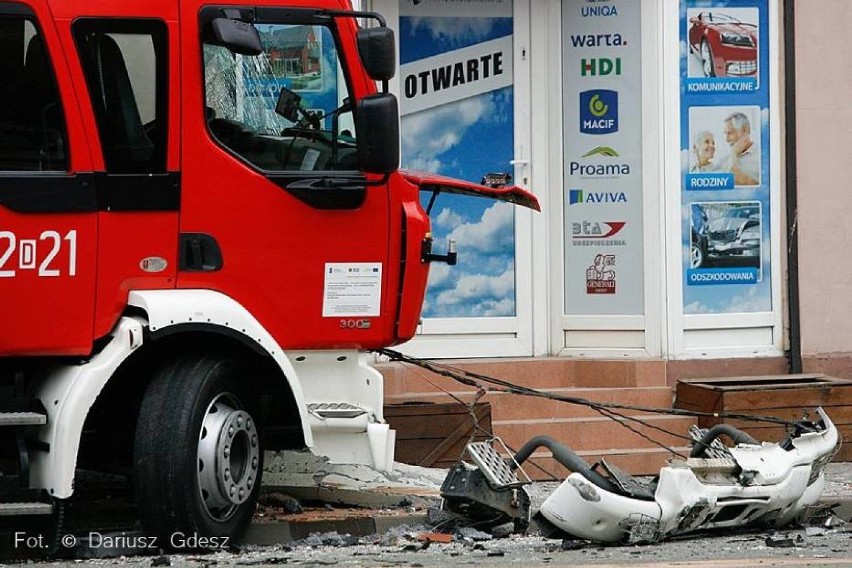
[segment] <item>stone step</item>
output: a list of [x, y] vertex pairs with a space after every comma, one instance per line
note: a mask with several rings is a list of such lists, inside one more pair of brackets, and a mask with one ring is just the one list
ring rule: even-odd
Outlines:
[[[507, 446], [516, 450], [533, 437], [542, 435], [549, 436], [577, 452], [590, 452], [605, 453], [617, 451], [659, 448], [656, 444], [608, 418], [561, 418], [555, 419], [502, 420], [492, 422], [494, 434], [502, 439]], [[690, 442], [677, 436], [687, 437], [688, 428], [695, 423], [694, 419], [687, 417], [655, 416], [640, 416], [648, 425], [642, 425], [631, 421], [628, 425], [642, 434], [669, 447], [687, 446]], [[649, 425], [665, 429], [675, 435], [663, 433], [650, 427]]]
[[[491, 404], [492, 420], [550, 419], [557, 418], [596, 417], [601, 415], [593, 409], [586, 406], [541, 398], [503, 393], [489, 393], [478, 400]], [[668, 387], [644, 387], [646, 388], [556, 389], [545, 389], [552, 394], [581, 398], [598, 402], [612, 402], [620, 404], [658, 408], [671, 408], [672, 398], [672, 389]], [[415, 392], [385, 397], [385, 404], [400, 404], [417, 402], [432, 403], [451, 403], [459, 400], [468, 403], [474, 400], [475, 392], [456, 390], [448, 393], [440, 392]], [[626, 411], [633, 415], [640, 415], [645, 413], [637, 411]]]
[[[607, 452], [586, 451], [576, 452], [586, 461], [592, 465], [604, 458], [611, 464], [634, 476], [657, 475], [661, 469], [673, 456], [669, 451], [661, 448], [642, 448], [644, 449], [614, 450]], [[533, 454], [524, 466], [524, 470], [529, 477], [534, 480], [546, 480], [551, 479], [564, 480], [570, 472], [553, 458], [548, 450], [543, 449]], [[672, 448], [682, 454], [688, 455], [689, 447], [683, 446]]]
[[[532, 359], [480, 360], [455, 361], [441, 363], [453, 367], [512, 382], [517, 385], [539, 389], [574, 388], [611, 388], [666, 386], [665, 362], [657, 360], [615, 360], [611, 361], [556, 358], [537, 358]], [[377, 364], [376, 368], [385, 376], [385, 396], [393, 396], [411, 392], [470, 391], [476, 390], [447, 377], [436, 375], [424, 369], [394, 362]]]

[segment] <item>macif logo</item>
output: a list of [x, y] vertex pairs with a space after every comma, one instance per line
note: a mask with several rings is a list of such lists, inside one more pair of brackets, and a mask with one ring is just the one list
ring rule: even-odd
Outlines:
[[618, 131], [618, 92], [610, 90], [598, 89], [580, 92], [580, 132], [588, 134], [599, 135], [613, 133]]

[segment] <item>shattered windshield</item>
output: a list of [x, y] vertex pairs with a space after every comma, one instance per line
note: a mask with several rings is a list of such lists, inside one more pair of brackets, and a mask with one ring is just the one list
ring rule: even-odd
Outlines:
[[225, 47], [204, 43], [205, 92], [207, 117], [211, 132], [219, 142], [250, 163], [265, 170], [324, 170], [357, 169], [354, 126], [345, 77], [331, 29], [318, 25], [257, 24], [264, 52], [257, 56], [236, 55]]

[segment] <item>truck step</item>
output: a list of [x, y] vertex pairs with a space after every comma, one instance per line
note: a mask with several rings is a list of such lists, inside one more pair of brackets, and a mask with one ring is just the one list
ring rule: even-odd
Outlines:
[[341, 403], [313, 403], [307, 405], [309, 412], [323, 419], [328, 418], [343, 418], [341, 419], [355, 418], [367, 413], [368, 411], [353, 404], [340, 402]]
[[43, 425], [47, 423], [47, 414], [36, 412], [25, 412], [0, 412], [0, 426], [18, 426], [39, 425]]
[[53, 505], [49, 503], [39, 502], [14, 502], [0, 503], [0, 517], [22, 516], [49, 515], [53, 514]]

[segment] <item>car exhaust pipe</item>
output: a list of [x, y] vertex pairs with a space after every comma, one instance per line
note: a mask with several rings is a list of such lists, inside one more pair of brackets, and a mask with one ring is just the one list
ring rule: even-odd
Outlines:
[[588, 463], [566, 446], [547, 436], [536, 436], [523, 445], [514, 457], [514, 462], [508, 465], [513, 470], [526, 461], [538, 447], [546, 447], [551, 451], [553, 458], [570, 471], [578, 473], [600, 488], [613, 492], [619, 492], [618, 488], [607, 478], [594, 471]]
[[708, 430], [700, 439], [696, 441], [692, 449], [689, 457], [694, 458], [700, 458], [715, 440], [722, 435], [726, 435], [730, 438], [737, 444], [761, 445], [758, 441], [748, 434], [728, 424], [717, 424]]

